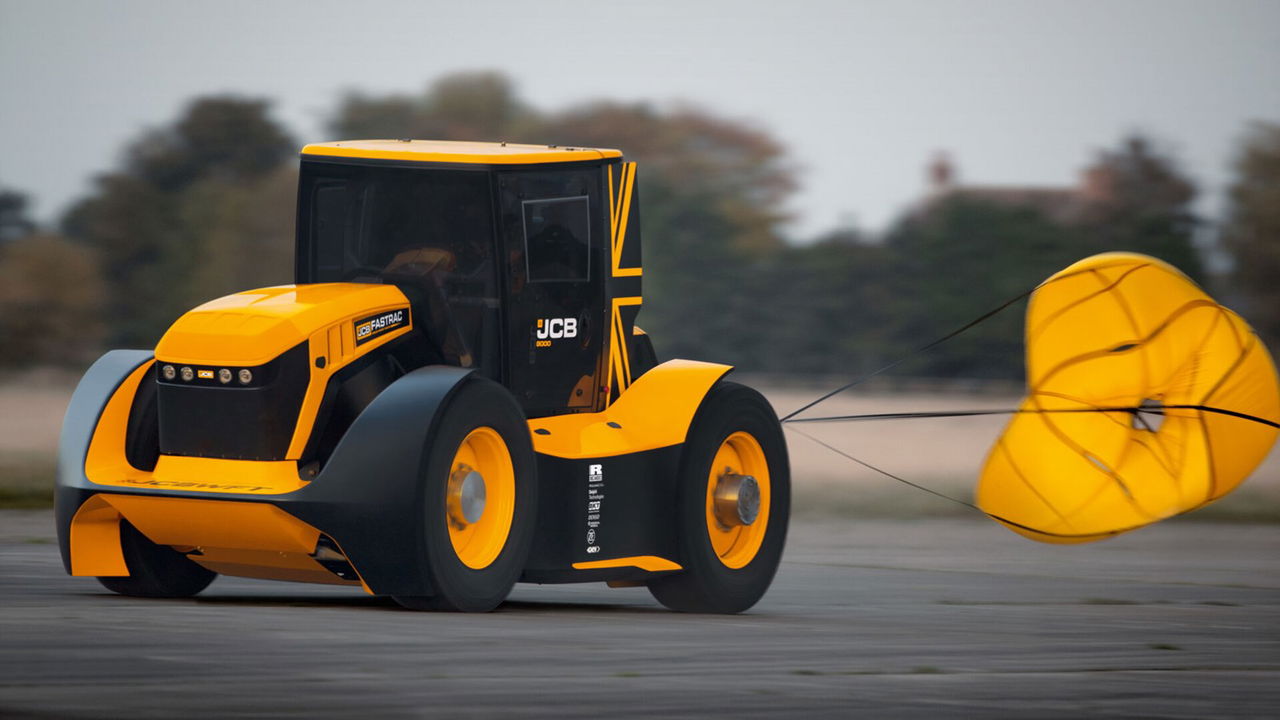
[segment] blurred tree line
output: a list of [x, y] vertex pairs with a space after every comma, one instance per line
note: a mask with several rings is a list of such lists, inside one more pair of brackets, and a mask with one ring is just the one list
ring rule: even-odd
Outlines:
[[[1193, 239], [1198, 223], [1188, 210], [1195, 191], [1168, 156], [1141, 138], [1132, 138], [1096, 158], [1107, 179], [1106, 196], [1067, 221], [1041, 208], [960, 192], [938, 195], [911, 209], [880, 239], [843, 229], [802, 245], [783, 242], [782, 227], [796, 172], [780, 142], [762, 130], [700, 110], [602, 101], [547, 113], [525, 104], [504, 75], [466, 72], [440, 79], [419, 95], [344, 95], [327, 121], [331, 138], [408, 137], [618, 147], [640, 164], [646, 303], [639, 322], [653, 335], [660, 357], [684, 356], [728, 362], [759, 372], [856, 374], [875, 369], [967, 322], [1075, 260], [1102, 250], [1136, 250], [1167, 259], [1203, 283], [1205, 276]], [[97, 178], [92, 192], [64, 214], [57, 232], [35, 227], [18, 192], [0, 192], [0, 365], [82, 364], [105, 346], [152, 346], [177, 315], [203, 301], [245, 288], [291, 282], [297, 143], [270, 115], [266, 101], [222, 96], [195, 99], [172, 125], [146, 132], [126, 148], [118, 168]], [[1242, 148], [1224, 243], [1237, 260], [1230, 283], [1246, 313], [1272, 341], [1280, 335], [1280, 125], [1259, 125]], [[932, 353], [901, 366], [909, 374], [945, 377], [1021, 377], [1021, 314], [1013, 308]]]

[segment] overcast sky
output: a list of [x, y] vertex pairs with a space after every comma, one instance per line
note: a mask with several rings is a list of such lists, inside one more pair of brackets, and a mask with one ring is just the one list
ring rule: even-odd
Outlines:
[[442, 73], [463, 69], [499, 69], [514, 78], [524, 99], [545, 110], [593, 98], [694, 103], [767, 129], [783, 141], [802, 170], [793, 233], [802, 238], [847, 222], [879, 230], [924, 190], [923, 167], [937, 149], [950, 152], [965, 183], [1068, 185], [1096, 152], [1138, 129], [1164, 141], [1207, 194], [1200, 210], [1217, 214], [1235, 146], [1249, 120], [1280, 121], [1280, 1], [854, 2], [547, 1], [515, 3], [402, 0], [242, 2], [0, 0], [0, 185], [32, 194], [39, 217], [48, 220], [89, 187], [89, 178], [115, 165], [120, 147], [146, 127], [169, 123], [191, 96], [229, 91], [275, 99], [275, 114], [301, 142], [327, 140], [320, 122], [342, 90], [417, 92]]

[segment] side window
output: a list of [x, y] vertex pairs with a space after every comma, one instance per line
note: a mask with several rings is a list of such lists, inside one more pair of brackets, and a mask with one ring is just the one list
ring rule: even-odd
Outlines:
[[527, 276], [530, 282], [567, 281], [589, 281], [590, 232], [588, 195], [574, 197], [527, 200], [522, 202], [524, 236], [526, 248]]
[[344, 261], [344, 250], [352, 216], [350, 211], [351, 199], [348, 184], [343, 180], [319, 181], [314, 187], [313, 210], [313, 241], [312, 246], [315, 259], [315, 269], [321, 277], [342, 276]]

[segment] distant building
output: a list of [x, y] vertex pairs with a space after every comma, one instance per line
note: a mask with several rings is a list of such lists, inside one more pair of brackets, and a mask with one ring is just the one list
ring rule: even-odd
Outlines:
[[1059, 187], [968, 185], [958, 182], [955, 165], [947, 154], [939, 152], [927, 166], [928, 193], [912, 212], [916, 217], [928, 215], [944, 200], [965, 199], [1012, 208], [1026, 208], [1038, 211], [1056, 222], [1069, 225], [1084, 221], [1097, 209], [1112, 199], [1114, 184], [1112, 172], [1101, 164], [1089, 167], [1082, 173], [1080, 183], [1073, 187]]

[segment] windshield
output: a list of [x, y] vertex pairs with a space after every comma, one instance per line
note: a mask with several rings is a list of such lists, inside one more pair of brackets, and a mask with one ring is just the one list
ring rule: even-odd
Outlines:
[[428, 331], [450, 363], [468, 367], [479, 364], [493, 343], [482, 342], [486, 316], [498, 309], [490, 176], [485, 170], [411, 168], [303, 161], [300, 180], [298, 228], [298, 282], [382, 282], [400, 285], [415, 302], [416, 322], [430, 326]]

